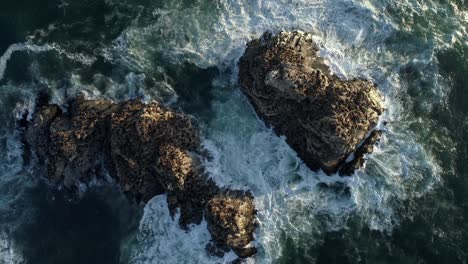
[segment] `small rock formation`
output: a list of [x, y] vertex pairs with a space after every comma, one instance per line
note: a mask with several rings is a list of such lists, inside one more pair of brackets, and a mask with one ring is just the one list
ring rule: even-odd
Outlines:
[[62, 111], [57, 105], [47, 104], [40, 106], [29, 123], [23, 121], [24, 127], [25, 160], [37, 161], [32, 165], [39, 169], [46, 177], [71, 189], [76, 188], [82, 182], [87, 182], [95, 178], [110, 176], [119, 183], [123, 191], [138, 199], [146, 202], [156, 195], [166, 193], [170, 210], [173, 215], [180, 208], [180, 226], [186, 229], [191, 224], [199, 224], [205, 216], [215, 245], [222, 250], [231, 249], [243, 258], [251, 256], [257, 252], [252, 245], [256, 213], [252, 196], [249, 192], [235, 191], [220, 188], [207, 176], [199, 159], [203, 154], [199, 132], [191, 119], [182, 113], [169, 109], [158, 103], [145, 104], [137, 100], [115, 103], [108, 100], [86, 100], [82, 95], [69, 103], [66, 111]]
[[[285, 135], [287, 143], [297, 152], [300, 158], [313, 170], [323, 169], [325, 173], [330, 174], [338, 172], [343, 165], [342, 175], [350, 175], [363, 164], [363, 155], [373, 148], [381, 133], [374, 133], [375, 137], [367, 137], [377, 123], [379, 118], [383, 111], [382, 97], [373, 82], [358, 79], [352, 80], [342, 80], [330, 72], [329, 68], [318, 55], [318, 47], [313, 43], [311, 34], [297, 32], [280, 32], [276, 37], [267, 31], [259, 40], [254, 40], [247, 44], [246, 50], [239, 62], [239, 75], [242, 92], [246, 95], [257, 113], [267, 124], [271, 125], [278, 135]], [[346, 159], [365, 141], [366, 148], [361, 148], [361, 152], [355, 154], [355, 158], [349, 164], [345, 164]]]
[[232, 250], [240, 257], [247, 257], [256, 253], [256, 249], [253, 247], [246, 247], [253, 239], [252, 235], [255, 227], [251, 224], [252, 222], [251, 216], [255, 209], [252, 202], [253, 197], [250, 195], [246, 195], [238, 191], [227, 191], [215, 195], [207, 204], [208, 215], [207, 220], [208, 224], [208, 228], [212, 234], [213, 240], [221, 245], [225, 244], [229, 244]]

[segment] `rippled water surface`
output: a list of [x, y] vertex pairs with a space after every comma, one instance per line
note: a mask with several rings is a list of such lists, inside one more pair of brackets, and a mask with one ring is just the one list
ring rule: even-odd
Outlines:
[[[14, 121], [23, 111], [33, 108], [40, 93], [49, 93], [53, 102], [61, 105], [81, 91], [91, 98], [108, 98], [119, 101], [140, 96], [146, 101], [157, 100], [181, 109], [195, 117], [201, 126], [205, 146], [215, 158], [205, 163], [212, 178], [221, 185], [251, 190], [255, 197], [259, 227], [255, 236], [259, 253], [247, 263], [468, 263], [468, 4], [463, 0], [360, 0], [123, 0], [51, 0], [43, 1], [21, 0], [1, 3], [0, 15], [0, 263], [228, 263], [236, 258], [231, 252], [222, 259], [208, 256], [204, 249], [210, 238], [205, 222], [187, 232], [180, 229], [167, 210], [165, 196], [156, 197], [145, 206], [130, 202], [112, 183], [94, 182], [85, 185], [78, 197], [49, 185], [22, 164], [22, 147]], [[382, 120], [388, 122], [382, 141], [363, 169], [351, 178], [331, 177], [308, 169], [281, 137], [277, 137], [257, 116], [239, 89], [237, 78], [237, 62], [249, 40], [259, 37], [266, 30], [277, 32], [282, 29], [310, 31], [332, 71], [343, 78], [363, 77], [375, 81], [385, 96], [386, 112]]]

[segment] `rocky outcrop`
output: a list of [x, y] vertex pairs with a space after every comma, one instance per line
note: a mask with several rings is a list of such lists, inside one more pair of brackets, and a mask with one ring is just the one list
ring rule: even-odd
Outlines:
[[222, 250], [232, 249], [241, 257], [247, 257], [255, 254], [256, 250], [252, 245], [255, 213], [253, 198], [249, 192], [235, 191], [220, 188], [207, 176], [200, 161], [203, 154], [198, 130], [191, 118], [179, 112], [169, 109], [158, 103], [145, 104], [137, 100], [116, 103], [106, 100], [86, 100], [81, 96], [71, 101], [65, 111], [55, 105], [45, 104], [39, 108], [30, 122], [23, 122], [26, 126], [23, 140], [28, 158], [24, 160], [36, 161], [32, 165], [40, 170], [44, 176], [71, 189], [75, 189], [81, 183], [89, 181], [95, 178], [112, 177], [119, 183], [123, 191], [140, 200], [147, 201], [157, 195], [166, 193], [170, 210], [173, 215], [180, 208], [180, 226], [187, 229], [189, 224], [199, 224], [205, 216], [215, 245]]
[[[362, 165], [362, 161], [351, 160], [349, 165], [345, 165], [347, 159], [366, 139], [377, 123], [379, 118], [383, 111], [382, 98], [377, 88], [372, 82], [364, 80], [342, 80], [330, 72], [329, 68], [318, 55], [318, 47], [313, 43], [311, 34], [299, 32], [281, 32], [275, 36], [267, 32], [259, 40], [254, 40], [247, 44], [246, 50], [239, 62], [239, 77], [242, 91], [248, 98], [257, 113], [267, 124], [271, 125], [277, 134], [286, 136], [286, 141], [312, 170], [317, 170], [321, 169], [328, 174], [336, 173], [344, 164], [346, 168], [342, 171], [347, 175]], [[378, 138], [373, 141], [367, 141], [366, 146], [372, 146]]]
[[247, 257], [255, 254], [256, 250], [253, 246], [247, 247], [253, 239], [252, 235], [255, 228], [251, 217], [254, 215], [255, 209], [251, 201], [253, 197], [238, 191], [227, 191], [218, 194], [208, 201], [207, 207], [208, 215], [207, 220], [208, 224], [208, 228], [212, 234], [213, 240], [222, 245], [227, 243], [238, 256]]

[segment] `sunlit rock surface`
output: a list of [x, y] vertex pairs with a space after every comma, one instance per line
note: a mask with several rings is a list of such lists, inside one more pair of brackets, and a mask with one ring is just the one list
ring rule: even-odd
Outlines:
[[[317, 170], [321, 169], [328, 174], [336, 173], [342, 167], [349, 156], [356, 151], [362, 142], [372, 147], [379, 137], [371, 137], [372, 141], [365, 141], [368, 136], [378, 123], [379, 117], [383, 113], [382, 97], [377, 88], [372, 82], [364, 80], [342, 80], [330, 72], [329, 68], [318, 55], [318, 48], [312, 40], [312, 34], [297, 32], [280, 32], [277, 36], [267, 32], [259, 39], [254, 40], [247, 44], [246, 50], [239, 62], [239, 77], [243, 93], [247, 96], [257, 113], [266, 123], [272, 126], [278, 135], [285, 135], [289, 144], [312, 170]], [[352, 160], [353, 166], [349, 165], [342, 175], [350, 175], [363, 164]], [[355, 154], [355, 160], [363, 157]]]
[[86, 100], [82, 95], [69, 103], [66, 112], [56, 105], [46, 104], [39, 107], [30, 122], [23, 121], [24, 129], [25, 159], [40, 170], [45, 177], [72, 190], [77, 189], [79, 185], [95, 178], [111, 177], [119, 183], [123, 191], [135, 198], [146, 202], [156, 195], [167, 193], [169, 210], [174, 214], [180, 209], [180, 226], [186, 229], [191, 224], [199, 224], [205, 216], [216, 247], [224, 251], [231, 249], [241, 257], [247, 257], [255, 254], [256, 250], [252, 245], [255, 213], [253, 198], [251, 193], [220, 188], [207, 176], [200, 161], [204, 154], [198, 129], [190, 117], [182, 113], [168, 108], [156, 102], [145, 104], [138, 100], [134, 100], [117, 103], [107, 100]]

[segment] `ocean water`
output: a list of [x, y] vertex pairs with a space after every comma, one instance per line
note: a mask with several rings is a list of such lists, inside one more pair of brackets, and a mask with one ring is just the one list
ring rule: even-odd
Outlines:
[[[51, 94], [51, 102], [63, 105], [80, 91], [92, 98], [109, 98], [117, 101], [141, 96], [145, 101], [159, 100], [194, 116], [201, 126], [204, 146], [212, 153], [213, 159], [205, 162], [209, 174], [218, 184], [253, 191], [258, 212], [255, 242], [260, 252], [245, 262], [252, 263], [468, 263], [468, 3], [463, 0], [364, 0], [175, 0], [171, 1], [149, 0], [54, 0], [42, 1], [21, 0], [0, 5], [0, 263], [229, 263], [236, 258], [232, 251], [223, 258], [208, 256], [204, 249], [211, 238], [205, 222], [184, 232], [168, 212], [164, 196], [155, 197], [146, 205], [136, 204], [122, 195], [115, 183], [95, 181], [83, 184], [80, 194], [71, 194], [47, 183], [30, 167], [24, 166], [21, 157], [22, 149], [15, 121], [25, 111], [34, 109], [36, 99], [43, 92]], [[299, 30], [312, 32], [322, 55], [334, 73], [344, 78], [364, 77], [376, 82], [385, 97], [384, 135], [374, 154], [370, 155], [364, 169], [347, 178], [310, 171], [289, 146], [259, 119], [239, 89], [237, 78], [237, 62], [249, 40], [257, 38], [266, 30]]]

